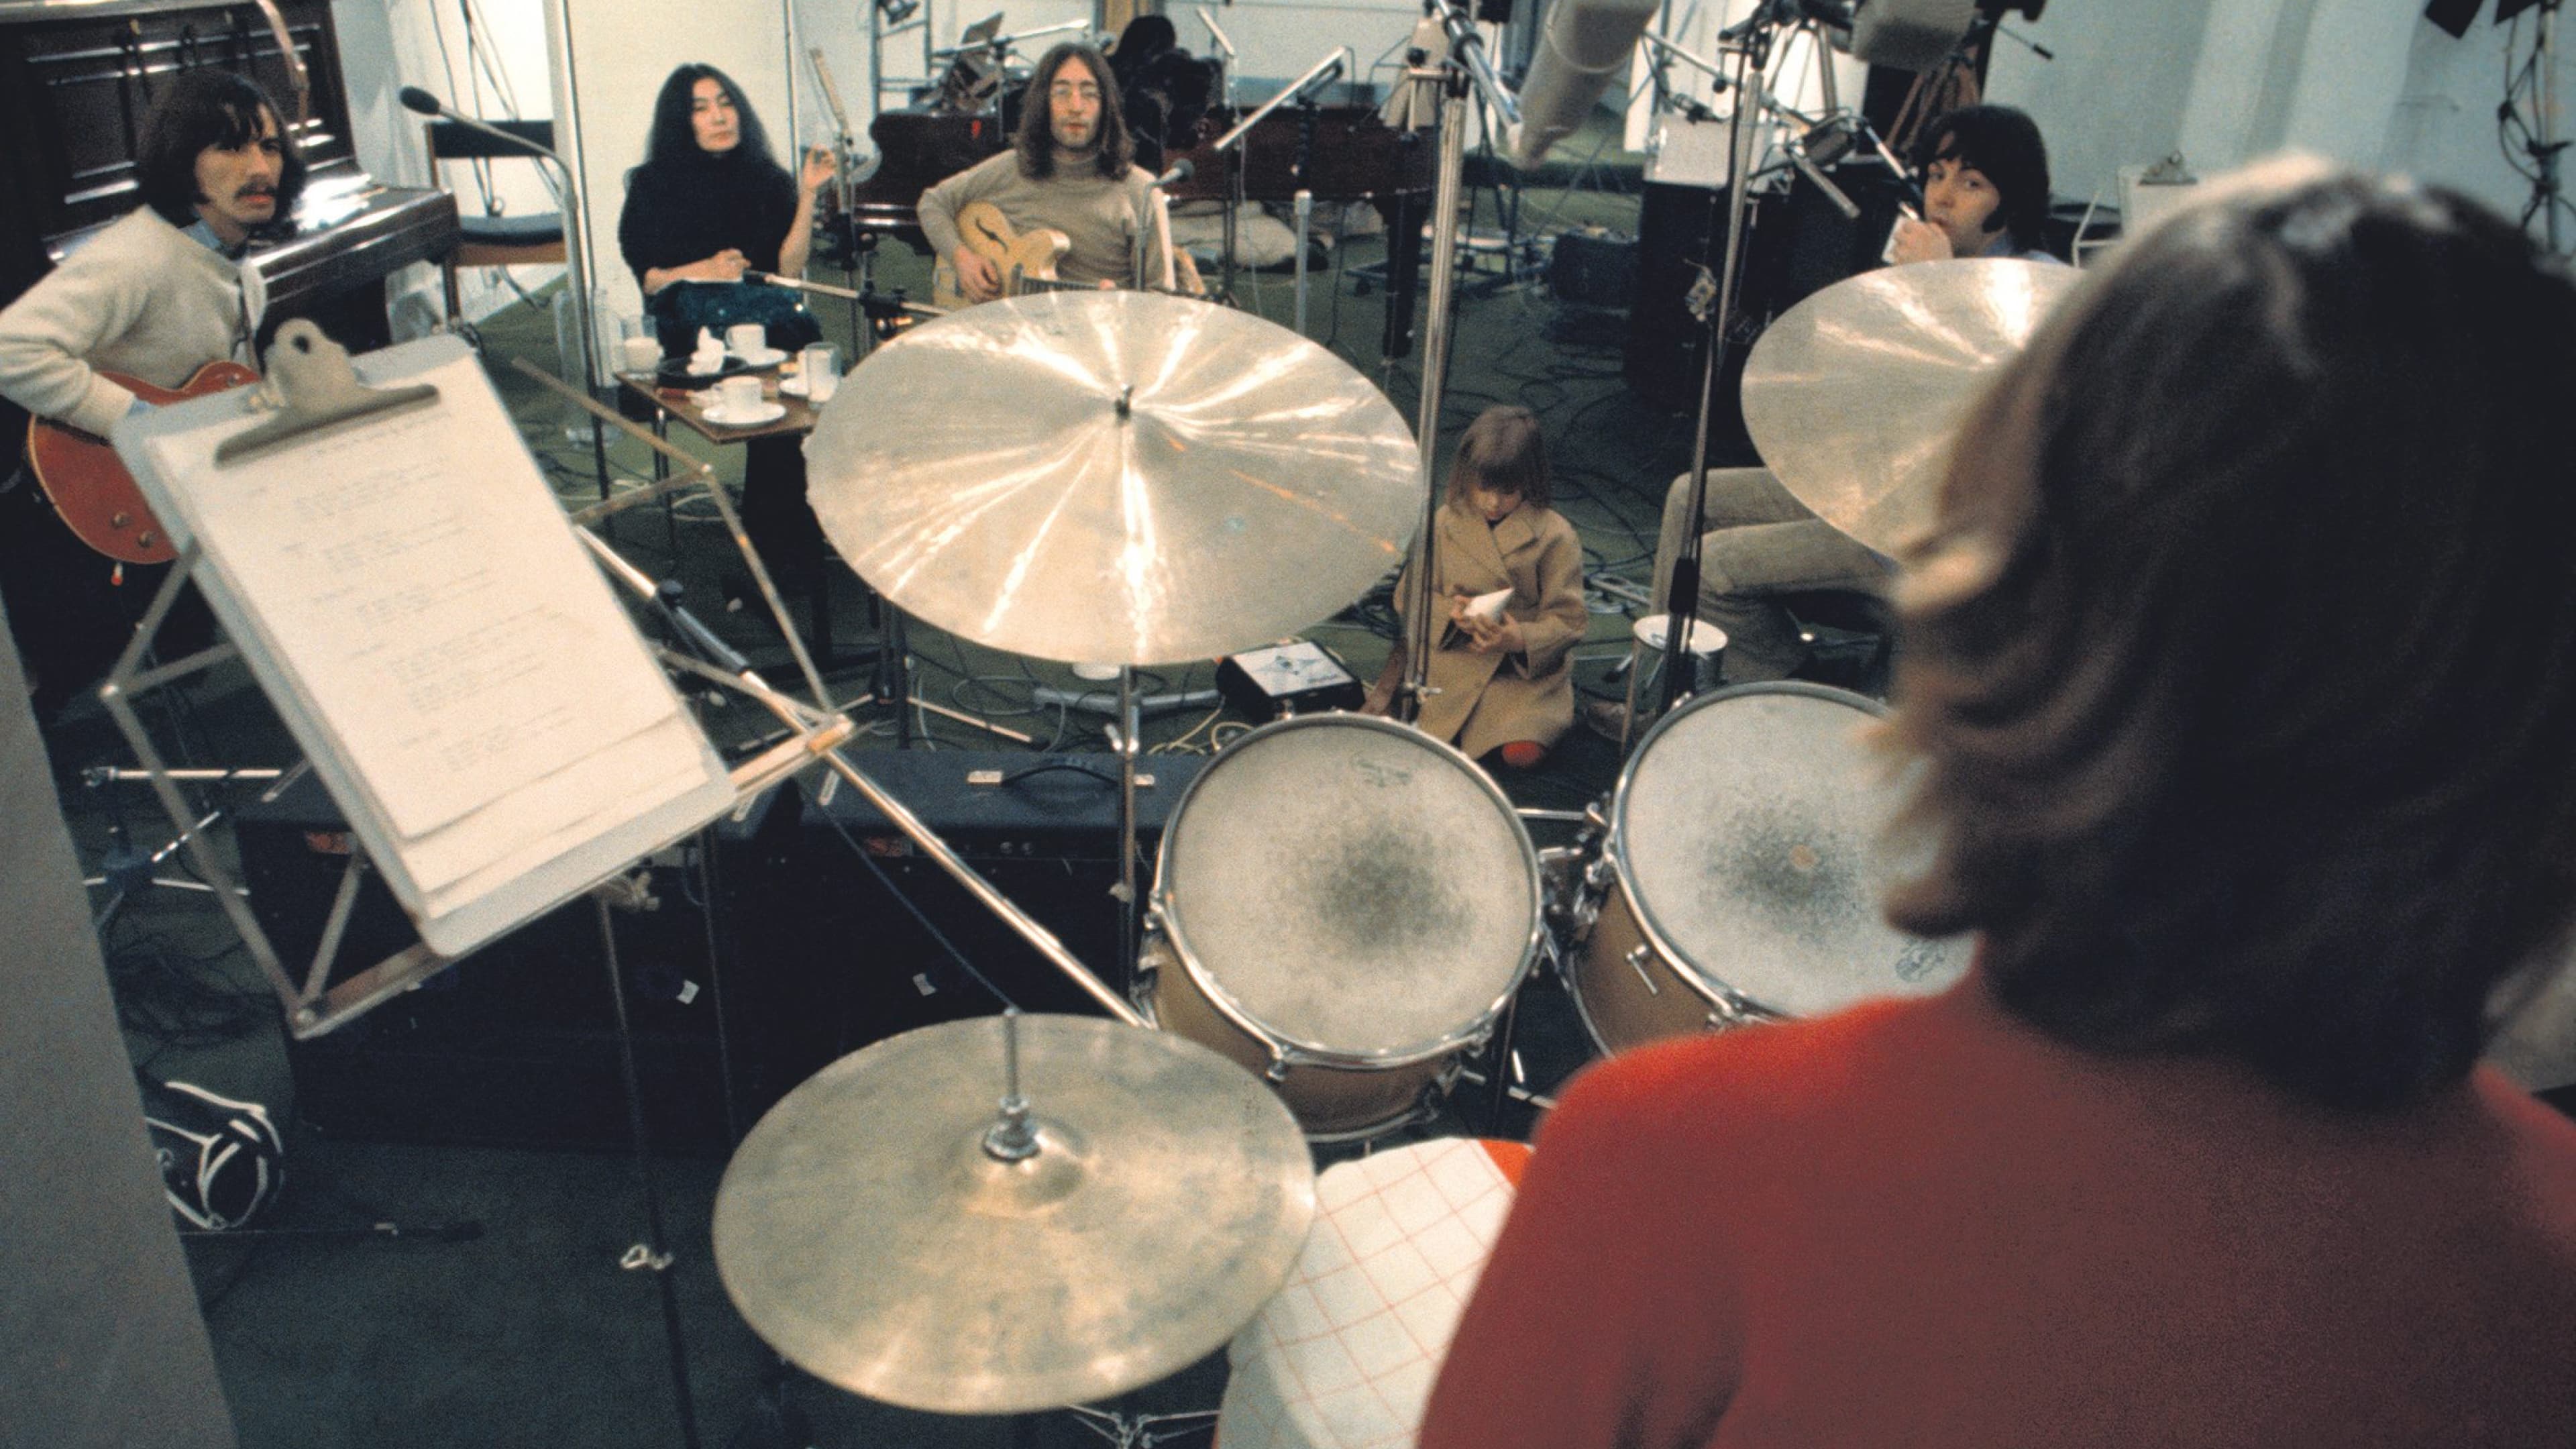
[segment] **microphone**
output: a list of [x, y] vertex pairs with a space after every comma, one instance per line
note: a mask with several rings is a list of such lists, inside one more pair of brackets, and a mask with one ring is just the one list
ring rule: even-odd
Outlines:
[[441, 115], [445, 108], [438, 98], [420, 87], [406, 85], [400, 88], [397, 93], [398, 102], [405, 108], [419, 114], [435, 117]]
[[1149, 183], [1149, 189], [1157, 189], [1177, 185], [1190, 179], [1194, 172], [1194, 164], [1185, 158], [1177, 161], [1168, 169]]
[[1512, 162], [1523, 171], [1534, 170], [1554, 144], [1576, 130], [1628, 59], [1648, 23], [1660, 9], [1660, 0], [1560, 0], [1551, 7], [1520, 95], [1522, 125], [1513, 147]]

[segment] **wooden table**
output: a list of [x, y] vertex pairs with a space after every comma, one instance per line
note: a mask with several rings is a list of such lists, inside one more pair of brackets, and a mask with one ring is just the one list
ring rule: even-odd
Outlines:
[[707, 378], [704, 389], [661, 386], [652, 372], [618, 372], [617, 377], [622, 386], [656, 409], [656, 432], [666, 435], [667, 419], [675, 418], [706, 439], [717, 444], [739, 443], [762, 437], [800, 435], [811, 432], [820, 414], [804, 399], [779, 393], [780, 371], [773, 369], [761, 373], [764, 401], [784, 404], [785, 415], [765, 424], [744, 427], [730, 426], [709, 420], [694, 393], [713, 389], [716, 380]]
[[[663, 386], [653, 372], [621, 371], [615, 374], [622, 387], [652, 407], [655, 436], [667, 438], [669, 421], [675, 418], [708, 441], [721, 445], [744, 443], [763, 438], [801, 436], [812, 432], [820, 413], [804, 398], [779, 393], [780, 367], [760, 371], [764, 401], [782, 404], [787, 409], [781, 417], [753, 426], [730, 426], [709, 419], [696, 394], [714, 389], [715, 379], [706, 379], [704, 388]], [[828, 665], [835, 662], [827, 569], [808, 598], [809, 626], [818, 660]], [[668, 477], [669, 460], [657, 452], [654, 458], [655, 479], [658, 483]], [[678, 543], [675, 521], [671, 541], [675, 555]]]

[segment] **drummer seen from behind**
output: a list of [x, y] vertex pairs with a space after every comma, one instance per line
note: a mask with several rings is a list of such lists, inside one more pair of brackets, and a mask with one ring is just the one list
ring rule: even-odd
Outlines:
[[2006, 106], [1978, 105], [1943, 114], [1923, 132], [1912, 157], [1924, 185], [1923, 217], [1900, 216], [1887, 255], [1896, 264], [1975, 257], [2020, 257], [2031, 260], [2055, 260], [2043, 246], [2042, 229], [2051, 199], [2047, 152], [2036, 124], [2025, 112]]
[[[1589, 625], [1581, 593], [1582, 545], [1572, 525], [1552, 507], [1547, 451], [1538, 419], [1525, 406], [1488, 407], [1462, 434], [1437, 524], [1432, 595], [1442, 620], [1424, 683], [1436, 692], [1425, 699], [1415, 724], [1432, 737], [1453, 742], [1471, 758], [1524, 769], [1535, 767], [1573, 722], [1571, 651]], [[1372, 710], [1383, 713], [1405, 661], [1400, 644], [1372, 700]], [[1395, 590], [1398, 609], [1407, 608], [1415, 585], [1410, 566]]]
[[1888, 898], [1889, 920], [1922, 936], [1975, 932], [1977, 965], [1946, 994], [1646, 1047], [1590, 1069], [1560, 1097], [1432, 1394], [1423, 1449], [1844, 1445], [2565, 1446], [2576, 1418], [2576, 1126], [2478, 1062], [2497, 1021], [2544, 981], [2576, 921], [2576, 497], [2568, 485], [2566, 399], [2576, 395], [2576, 284], [2514, 227], [2456, 192], [2289, 160], [2238, 177], [2148, 234], [2067, 300], [1969, 415], [1926, 538], [1903, 560], [1894, 745], [1918, 774], [1912, 822], [1929, 863]]

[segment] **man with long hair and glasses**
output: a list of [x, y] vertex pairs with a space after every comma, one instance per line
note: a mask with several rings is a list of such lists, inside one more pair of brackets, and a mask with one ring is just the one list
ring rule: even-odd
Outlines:
[[961, 209], [978, 200], [995, 205], [1018, 234], [1044, 228], [1064, 234], [1071, 246], [1058, 263], [1059, 280], [1087, 285], [1133, 283], [1139, 225], [1169, 246], [1148, 208], [1151, 176], [1136, 166], [1113, 72], [1105, 58], [1089, 46], [1065, 42], [1047, 50], [1032, 75], [1013, 147], [930, 187], [919, 203], [920, 222], [935, 254], [954, 266], [960, 291], [972, 303], [999, 297], [1007, 281], [984, 255], [966, 244], [957, 220]]
[[2576, 284], [2512, 225], [2443, 188], [2280, 161], [2236, 180], [2140, 239], [2050, 318], [1960, 428], [1930, 533], [1904, 557], [1893, 753], [1912, 767], [1918, 871], [1888, 901], [1891, 922], [1919, 934], [1975, 933], [1977, 965], [1947, 994], [1639, 1049], [1581, 1075], [1551, 1117], [1432, 1396], [1424, 1449], [1821, 1445], [2566, 1445], [2576, 1418], [2576, 1127], [2478, 1061], [2497, 1026], [2561, 961], [2576, 912], [2576, 523], [2564, 410], [2576, 390]]
[[[0, 396], [35, 415], [103, 437], [139, 400], [105, 373], [115, 371], [167, 389], [183, 386], [204, 364], [227, 358], [256, 366], [239, 264], [254, 238], [287, 221], [305, 180], [305, 166], [277, 110], [255, 83], [228, 70], [191, 70], [165, 81], [143, 124], [135, 174], [143, 205], [91, 237], [0, 313]], [[78, 543], [14, 462], [10, 482], [0, 490], [0, 585], [27, 664], [37, 677], [37, 712], [48, 715], [112, 661], [158, 586], [165, 565], [122, 569]]]

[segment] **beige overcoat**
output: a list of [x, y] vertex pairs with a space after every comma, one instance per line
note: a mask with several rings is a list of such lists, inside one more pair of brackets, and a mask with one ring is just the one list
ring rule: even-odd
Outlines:
[[[1552, 746], [1572, 725], [1574, 702], [1569, 655], [1589, 623], [1581, 594], [1582, 548], [1574, 528], [1554, 510], [1525, 505], [1491, 528], [1474, 510], [1452, 500], [1437, 513], [1434, 602], [1444, 623], [1425, 683], [1441, 691], [1426, 701], [1417, 723], [1427, 734], [1454, 742], [1472, 759], [1516, 739]], [[1482, 595], [1507, 586], [1514, 591], [1505, 611], [1522, 624], [1526, 654], [1475, 653], [1464, 631], [1446, 622], [1449, 595]], [[1395, 594], [1399, 610], [1409, 596], [1410, 570]]]

